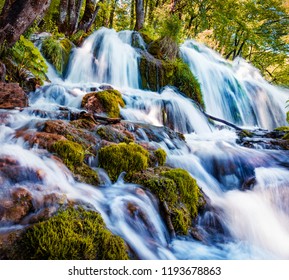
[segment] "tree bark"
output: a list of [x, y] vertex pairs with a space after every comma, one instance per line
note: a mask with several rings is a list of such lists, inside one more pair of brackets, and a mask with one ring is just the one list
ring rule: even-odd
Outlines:
[[41, 18], [49, 6], [52, 0], [46, 0], [42, 1], [36, 0], [6, 0], [4, 7], [0, 16], [0, 44], [6, 43], [8, 47], [13, 46], [15, 42], [17, 42], [22, 34], [28, 29], [37, 17]]
[[135, 4], [136, 12], [136, 22], [134, 30], [138, 31], [143, 28], [144, 22], [144, 4], [143, 0], [136, 0]]
[[114, 20], [114, 16], [117, 4], [117, 0], [112, 0], [111, 7], [110, 15], [109, 24], [109, 28], [113, 28]]
[[84, 14], [81, 21], [80, 25], [80, 29], [84, 30], [85, 32], [89, 31], [95, 20], [97, 15], [100, 8], [100, 7], [99, 3], [103, 3], [105, 1], [103, 0], [99, 0], [97, 4], [95, 4], [95, 0], [87, 0], [86, 3]]

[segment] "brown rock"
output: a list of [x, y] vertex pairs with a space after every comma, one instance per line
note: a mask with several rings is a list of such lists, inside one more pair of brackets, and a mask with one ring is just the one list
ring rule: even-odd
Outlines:
[[4, 83], [0, 82], [0, 109], [12, 109], [16, 107], [27, 107], [28, 105], [28, 99], [26, 94], [23, 90], [19, 85], [20, 84], [12, 83]]
[[20, 221], [33, 210], [32, 200], [32, 196], [30, 192], [24, 188], [20, 187], [16, 188], [11, 191], [11, 198], [1, 199], [0, 204], [0, 220], [5, 221], [16, 223]]
[[99, 114], [104, 112], [106, 111], [102, 104], [97, 96], [97, 93], [93, 92], [86, 95], [85, 96], [83, 99], [82, 105], [88, 112], [93, 113]]
[[31, 145], [38, 145], [43, 148], [48, 149], [57, 141], [66, 139], [64, 136], [56, 134], [43, 132], [23, 131], [20, 131], [16, 132], [16, 137], [21, 137]]

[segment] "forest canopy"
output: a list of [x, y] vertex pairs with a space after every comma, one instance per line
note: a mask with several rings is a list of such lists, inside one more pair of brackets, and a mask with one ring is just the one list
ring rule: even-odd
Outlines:
[[[84, 37], [99, 27], [103, 26], [117, 30], [134, 29], [154, 39], [164, 36], [169, 36], [179, 43], [188, 38], [195, 38], [219, 52], [225, 57], [232, 60], [238, 56], [240, 56], [255, 65], [267, 79], [275, 84], [289, 85], [289, 65], [288, 61], [289, 39], [289, 1], [279, 0], [242, 0], [238, 1], [230, 0], [131, 0], [52, 0], [48, 1], [18, 0], [0, 0], [0, 11], [2, 10], [0, 17], [0, 45], [10, 36], [7, 31], [7, 24], [14, 25], [11, 43], [14, 44], [28, 27], [34, 31], [46, 31], [56, 35], [63, 34], [75, 40]], [[29, 14], [25, 28], [21, 26], [17, 29], [17, 17], [25, 15]], [[38, 8], [33, 8], [33, 2], [37, 3]]]

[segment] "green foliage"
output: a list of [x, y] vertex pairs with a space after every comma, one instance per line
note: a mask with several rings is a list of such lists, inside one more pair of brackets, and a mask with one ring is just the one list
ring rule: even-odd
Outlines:
[[159, 165], [162, 166], [164, 165], [166, 161], [166, 157], [167, 155], [165, 151], [162, 149], [160, 148], [156, 150], [155, 149], [154, 154], [157, 159]]
[[160, 33], [161, 37], [167, 37], [171, 38], [174, 42], [179, 43], [180, 41], [181, 32], [182, 28], [182, 23], [178, 16], [179, 15], [173, 14], [175, 15], [171, 15], [165, 19], [162, 26], [160, 30]]
[[19, 252], [17, 257], [21, 259], [42, 260], [124, 260], [128, 259], [127, 249], [123, 240], [119, 237], [114, 235], [106, 229], [104, 222], [99, 213], [92, 211], [86, 211], [81, 208], [76, 209], [70, 208], [60, 212], [55, 216], [46, 221], [37, 224], [25, 231], [19, 242]]
[[46, 73], [48, 68], [40, 52], [34, 45], [32, 42], [22, 36], [21, 36], [19, 41], [15, 44], [9, 52], [9, 56], [16, 64], [16, 68], [14, 73], [14, 77], [12, 77], [12, 80], [17, 81], [19, 78], [19, 82], [27, 76], [27, 71], [31, 72], [37, 79], [42, 80], [46, 80]]
[[133, 143], [125, 144], [127, 143], [122, 143], [118, 144], [115, 144], [104, 147], [100, 149], [98, 154], [99, 166], [100, 167], [106, 170], [108, 174], [112, 181], [116, 181], [121, 172], [126, 172], [126, 178], [130, 177], [134, 173], [145, 169], [148, 167], [149, 153], [144, 148], [137, 144]]
[[69, 60], [69, 56], [72, 48], [72, 43], [66, 38], [58, 40], [53, 37], [48, 37], [43, 41], [41, 50], [46, 59], [55, 67], [59, 74], [63, 73], [67, 65]]
[[57, 27], [59, 16], [60, 16], [59, 9], [60, 4], [60, 0], [52, 0], [47, 12], [45, 14], [42, 24], [41, 29], [47, 31], [45, 32], [58, 33], [58, 25]]

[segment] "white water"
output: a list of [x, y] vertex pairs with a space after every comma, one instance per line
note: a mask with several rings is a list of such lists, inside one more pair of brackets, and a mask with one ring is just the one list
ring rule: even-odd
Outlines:
[[[25, 171], [25, 180], [10, 180], [0, 173], [1, 199], [8, 197], [12, 188], [24, 187], [32, 193], [37, 210], [41, 210], [44, 195], [50, 193], [66, 194], [67, 200], [77, 200], [99, 211], [102, 215], [109, 229], [124, 238], [140, 259], [289, 259], [289, 174], [288, 167], [288, 151], [255, 150], [241, 147], [236, 144], [237, 135], [232, 131], [226, 129], [218, 130], [208, 122], [191, 101], [169, 88], [160, 93], [151, 92], [138, 89], [138, 74], [137, 67], [131, 70], [137, 57], [135, 50], [129, 47], [129, 32], [119, 34], [111, 30], [102, 29], [87, 39], [82, 48], [76, 49], [71, 59], [67, 79], [63, 82], [51, 71], [51, 76], [58, 84], [46, 85], [30, 95], [30, 104], [33, 109], [41, 109], [53, 112], [61, 106], [67, 106], [72, 110], [78, 110], [84, 94], [94, 88], [98, 89], [100, 83], [111, 83], [122, 92], [126, 105], [120, 112], [126, 120], [141, 124], [157, 136], [158, 141], [151, 141], [150, 145], [163, 147], [168, 155], [167, 163], [172, 166], [186, 169], [195, 177], [215, 209], [207, 211], [204, 215], [199, 217], [198, 228], [205, 242], [200, 242], [188, 237], [171, 239], [158, 210], [157, 202], [151, 194], [145, 192], [140, 186], [124, 183], [121, 178], [113, 185], [102, 171], [98, 171], [104, 182], [102, 187], [98, 188], [75, 182], [68, 169], [53, 159], [49, 153], [36, 147], [31, 150], [22, 138], [15, 139], [15, 133], [25, 127], [35, 132], [35, 124], [42, 119], [28, 111], [0, 111], [0, 143], [1, 147], [0, 158], [7, 156], [18, 161]], [[215, 94], [211, 111], [205, 93], [205, 100], [208, 112], [231, 121], [237, 107], [241, 116], [237, 122], [247, 126], [270, 126], [277, 122], [279, 115], [286, 116], [273, 104], [282, 102], [284, 92], [265, 83], [249, 65], [240, 61], [238, 69], [215, 55], [207, 59], [214, 52], [204, 49], [205, 55], [198, 51], [199, 68], [212, 61], [216, 67], [204, 68], [211, 84], [206, 86]], [[217, 79], [212, 79], [212, 75], [223, 76], [222, 79], [233, 77], [233, 83], [247, 85], [247, 89], [232, 95], [236, 101], [229, 105], [224, 103], [226, 99], [218, 90], [220, 85]], [[261, 101], [251, 97], [259, 94], [253, 91], [265, 84], [277, 92], [274, 96], [263, 90], [262, 95], [271, 100], [270, 109], [254, 103]], [[171, 138], [162, 126], [168, 126], [175, 131], [185, 133], [186, 143]], [[241, 186], [254, 175], [257, 181], [253, 190], [241, 191]], [[136, 134], [140, 141], [149, 142], [148, 130], [139, 128]], [[4, 231], [13, 225], [0, 220], [0, 230]], [[35, 176], [40, 169], [42, 176], [35, 181]], [[182, 51], [186, 48], [189, 54], [192, 48], [183, 46]], [[113, 48], [118, 44], [123, 47]], [[121, 52], [126, 48], [127, 52]], [[108, 57], [114, 57], [114, 61]]]
[[137, 61], [139, 56], [135, 49], [131, 47], [129, 38], [131, 38], [132, 31], [124, 31], [117, 33], [113, 30], [104, 28], [96, 32], [86, 39], [82, 47], [75, 49], [70, 60], [68, 72], [66, 80], [67, 82], [78, 83], [76, 82], [86, 83], [90, 82], [107, 83], [117, 86], [139, 88], [138, 65]]
[[269, 129], [273, 129], [276, 127], [286, 125], [285, 115], [286, 111], [285, 107], [288, 96], [288, 90], [272, 86], [268, 82], [263, 79], [258, 70], [247, 63], [243, 59], [238, 58], [231, 62], [225, 60], [217, 53], [203, 45], [193, 40], [188, 40], [181, 47], [182, 57], [189, 66], [192, 72], [198, 79], [200, 83], [203, 95], [207, 113], [239, 125]]

